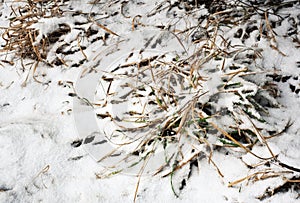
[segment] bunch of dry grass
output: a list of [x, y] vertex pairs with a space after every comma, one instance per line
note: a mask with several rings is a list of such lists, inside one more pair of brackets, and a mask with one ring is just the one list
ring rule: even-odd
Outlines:
[[60, 8], [61, 1], [55, 0], [51, 1], [33, 0], [34, 1], [29, 0], [25, 3], [19, 4], [16, 8], [12, 2], [11, 6], [11, 10], [14, 15], [10, 20], [9, 27], [3, 32], [2, 37], [6, 43], [3, 48], [1, 52], [14, 52], [16, 56], [22, 59], [28, 58], [37, 61], [42, 61], [46, 58], [47, 52], [47, 42], [44, 38], [40, 41], [36, 41], [39, 33], [39, 30], [30, 27], [43, 18], [50, 18], [60, 16], [63, 14]]
[[[138, 65], [144, 64], [142, 60], [134, 62], [129, 65], [139, 70], [138, 74], [145, 75], [143, 71], [150, 70], [152, 76], [151, 85], [168, 78], [165, 83], [166, 87], [153, 88], [154, 99], [147, 102], [155, 105], [159, 112], [167, 112], [174, 107], [178, 110], [174, 113], [164, 117], [154, 116], [153, 120], [149, 120], [149, 116], [140, 112], [125, 112], [133, 118], [126, 121], [135, 122], [144, 122], [144, 127], [135, 130], [145, 132], [148, 128], [152, 129], [137, 146], [132, 155], [141, 155], [145, 165], [155, 152], [155, 147], [145, 152], [145, 147], [154, 143], [157, 144], [159, 139], [165, 150], [168, 145], [176, 145], [176, 150], [166, 158], [166, 163], [157, 169], [155, 175], [163, 173], [163, 177], [171, 175], [171, 179], [176, 172], [187, 165], [191, 165], [203, 158], [203, 154], [215, 168], [222, 178], [223, 174], [213, 160], [213, 151], [223, 148], [231, 149], [236, 148], [242, 149], [241, 155], [248, 153], [265, 163], [279, 165], [281, 169], [272, 168], [254, 173], [244, 178], [231, 182], [228, 186], [232, 186], [253, 178], [257, 181], [270, 178], [283, 177], [288, 174], [299, 171], [299, 169], [291, 167], [279, 161], [276, 154], [269, 145], [269, 139], [281, 135], [293, 124], [288, 120], [282, 130], [272, 132], [273, 126], [264, 119], [268, 114], [268, 109], [281, 107], [276, 100], [279, 91], [275, 85], [265, 80], [254, 81], [252, 76], [264, 76], [267, 72], [260, 67], [259, 61], [262, 57], [261, 50], [255, 47], [231, 45], [231, 39], [224, 38], [223, 34], [228, 28], [236, 29], [242, 24], [249, 24], [242, 41], [250, 37], [250, 32], [256, 31], [259, 37], [267, 39], [271, 48], [286, 56], [277, 47], [275, 35], [268, 16], [277, 14], [236, 1], [222, 1], [222, 5], [214, 1], [215, 12], [208, 14], [205, 27], [198, 26], [190, 27], [181, 31], [176, 30], [172, 33], [180, 40], [185, 40], [193, 35], [197, 29], [206, 31], [193, 39], [194, 44], [197, 48], [193, 54], [183, 60], [179, 59], [172, 62], [163, 64], [167, 69], [159, 74], [156, 69], [161, 61], [155, 58], [144, 67]], [[262, 145], [268, 150], [269, 156], [265, 158], [251, 151], [255, 145]], [[172, 91], [172, 77], [183, 86], [181, 92]], [[213, 77], [219, 77], [220, 83], [210, 83], [209, 71], [222, 73]], [[222, 106], [217, 100], [222, 97], [235, 98], [231, 103]], [[203, 91], [203, 87], [207, 83], [220, 86], [210, 87], [218, 90], [213, 93]], [[261, 21], [260, 27], [251, 25], [254, 21], [248, 20], [256, 14]], [[182, 103], [180, 99], [182, 94], [192, 92], [188, 103]], [[138, 91], [140, 87], [132, 86], [132, 98], [141, 96]], [[208, 102], [200, 101], [207, 92], [209, 96]], [[116, 122], [117, 118], [109, 114], [111, 121]], [[133, 130], [123, 127], [122, 131], [126, 133]], [[217, 137], [217, 142], [212, 142], [210, 137]], [[173, 191], [177, 197], [176, 190], [171, 180]], [[217, 66], [214, 68], [207, 68], [208, 64]], [[192, 153], [186, 153], [187, 145]], [[142, 167], [139, 176], [142, 175], [144, 167]], [[228, 124], [223, 125], [224, 118]], [[170, 5], [169, 9], [173, 9], [174, 5]], [[248, 166], [254, 169], [258, 166]], [[232, 61], [231, 65], [225, 61]], [[114, 78], [110, 78], [111, 83]]]

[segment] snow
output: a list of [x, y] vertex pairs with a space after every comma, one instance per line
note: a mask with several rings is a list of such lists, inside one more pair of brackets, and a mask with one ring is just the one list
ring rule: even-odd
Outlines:
[[[123, 133], [114, 134], [124, 122], [114, 122], [109, 118], [98, 120], [95, 113], [112, 113], [112, 117], [130, 109], [140, 112], [150, 96], [144, 100], [134, 99], [121, 104], [108, 105], [104, 108], [100, 108], [107, 98], [111, 101], [117, 98], [118, 94], [107, 97], [106, 92], [109, 85], [100, 78], [105, 75], [115, 76], [131, 69], [110, 72], [120, 65], [151, 57], [158, 54], [165, 54], [164, 63], [174, 63], [173, 58], [180, 62], [197, 52], [212, 56], [215, 49], [210, 49], [208, 54], [203, 46], [216, 46], [211, 41], [206, 45], [204, 41], [194, 45], [189, 38], [196, 29], [192, 29], [180, 36], [181, 31], [197, 25], [202, 38], [215, 31], [210, 27], [206, 30], [207, 18], [199, 25], [199, 18], [208, 15], [208, 9], [201, 5], [196, 10], [187, 12], [183, 9], [188, 3], [172, 9], [168, 7], [178, 1], [151, 1], [136, 0], [120, 2], [116, 1], [98, 1], [94, 5], [88, 1], [71, 0], [61, 4], [63, 15], [50, 18], [41, 18], [29, 27], [40, 31], [36, 43], [59, 28], [59, 24], [66, 23], [72, 29], [48, 47], [48, 55], [44, 62], [52, 63], [58, 56], [66, 63], [51, 67], [41, 62], [35, 72], [29, 65], [23, 70], [22, 63], [31, 63], [31, 59], [20, 60], [13, 52], [1, 51], [0, 60], [0, 202], [133, 202], [138, 181], [140, 181], [136, 202], [260, 202], [258, 198], [264, 194], [267, 189], [273, 189], [283, 184], [285, 178], [299, 177], [299, 172], [282, 167], [276, 161], [263, 165], [263, 160], [240, 148], [225, 147], [219, 140], [220, 132], [211, 130], [207, 140], [211, 145], [201, 145], [192, 138], [182, 136], [187, 143], [182, 149], [184, 153], [183, 163], [195, 154], [199, 152], [198, 166], [185, 164], [173, 174], [165, 177], [163, 175], [170, 172], [170, 168], [154, 176], [152, 175], [173, 151], [172, 146], [166, 150], [159, 148], [139, 179], [138, 175], [143, 164], [139, 163], [134, 168], [127, 167], [139, 158], [128, 159], [126, 163], [121, 162], [128, 152], [137, 146], [137, 142], [119, 149], [120, 156], [110, 157], [98, 162], [117, 145], [102, 142], [110, 136], [116, 141], [128, 142], [132, 140], [130, 135], [122, 137]], [[279, 135], [267, 140], [268, 145], [280, 162], [300, 169], [300, 93], [295, 91], [300, 89], [299, 46], [285, 33], [294, 24], [286, 18], [274, 29], [278, 51], [270, 47], [270, 40], [263, 38], [258, 42], [259, 30], [252, 32], [248, 38], [243, 40], [232, 36], [238, 28], [248, 29], [246, 24], [235, 27], [222, 27], [223, 31], [218, 33], [215, 44], [222, 44], [222, 39], [232, 40], [229, 56], [221, 55], [225, 62], [222, 71], [222, 60], [202, 58], [195, 63], [195, 76], [202, 76], [204, 80], [203, 85], [190, 90], [183, 89], [189, 84], [186, 80], [177, 86], [172, 86], [175, 92], [181, 90], [184, 97], [181, 101], [182, 106], [170, 107], [164, 113], [154, 114], [150, 107], [146, 107], [150, 119], [176, 116], [178, 112], [187, 109], [188, 102], [201, 93], [207, 92], [196, 101], [203, 104], [211, 102], [215, 111], [220, 112], [225, 109], [234, 112], [233, 117], [228, 115], [217, 115], [206, 119], [229, 131], [236, 129], [233, 124], [236, 119], [242, 121], [238, 127], [239, 130], [262, 128], [262, 134], [267, 137], [273, 129], [279, 133], [290, 120], [294, 124]], [[251, 123], [248, 115], [240, 113], [242, 109], [234, 104], [240, 97], [230, 91], [237, 91], [245, 101], [239, 102], [246, 106], [253, 105], [246, 99], [261, 90], [266, 78], [265, 74], [275, 73], [290, 77], [287, 82], [271, 82], [278, 86], [281, 95], [276, 99], [281, 108], [268, 108], [268, 116], [262, 115], [252, 107], [246, 110], [258, 119]], [[125, 91], [118, 84], [133, 84], [139, 82], [146, 85], [145, 95], [149, 95], [152, 87], [164, 86], [164, 77], [159, 78], [157, 73], [156, 83], [142, 78], [138, 81], [131, 79], [124, 80], [118, 75], [119, 82], [111, 85], [111, 93], [121, 90], [121, 97]], [[10, 10], [10, 6], [16, 8], [27, 3], [18, 1], [8, 1], [0, 4], [1, 15], [0, 19], [1, 33], [9, 26], [9, 19], [15, 15]], [[265, 198], [262, 202], [299, 202], [299, 190], [289, 190]], [[272, 156], [263, 139], [259, 139], [258, 143], [251, 148], [251, 152], [263, 158]], [[270, 178], [251, 178], [229, 187], [231, 183], [250, 175], [271, 170], [281, 175]], [[281, 8], [280, 13], [295, 18], [299, 28], [299, 3], [295, 3], [292, 8]], [[166, 123], [163, 119], [153, 130], [134, 132], [141, 137], [150, 133], [156, 133]], [[248, 64], [242, 59], [254, 53], [260, 53], [261, 57], [256, 59], [254, 64]], [[231, 77], [237, 71], [246, 69], [263, 73], [242, 77], [243, 71]], [[108, 31], [101, 28], [90, 20], [90, 16], [111, 31], [108, 39], [103, 38]], [[242, 87], [225, 88], [223, 79], [230, 79], [227, 84], [242, 83]], [[264, 22], [257, 14], [249, 18], [253, 24]], [[90, 28], [97, 30], [97, 34], [89, 38], [85, 37], [86, 31]], [[175, 30], [174, 35], [156, 28], [170, 25], [169, 30]], [[58, 48], [63, 46], [63, 51], [74, 51], [73, 54], [56, 53]], [[130, 127], [141, 127], [141, 123], [125, 123]], [[210, 151], [209, 146], [214, 150], [210, 161], [208, 155]], [[278, 21], [278, 17], [270, 15], [269, 20]], [[183, 71], [191, 72], [189, 67], [184, 66]], [[97, 36], [103, 39], [91, 43]], [[238, 69], [230, 70], [231, 65], [236, 65]], [[76, 11], [81, 11], [80, 15], [72, 16]], [[233, 11], [240, 12], [242, 7], [238, 7]], [[137, 26], [132, 28], [133, 17]], [[192, 125], [190, 132], [198, 129]], [[262, 117], [267, 123], [258, 122]], [[1, 38], [0, 42], [3, 46], [6, 42]], [[297, 90], [291, 91], [291, 84]], [[10, 66], [5, 60], [13, 62]], [[299, 31], [293, 37], [299, 37]], [[85, 50], [78, 50], [80, 45]], [[191, 147], [196, 151], [191, 154]], [[210, 116], [203, 112], [205, 118]], [[186, 185], [180, 189], [184, 181]], [[39, 82], [35, 81], [33, 75]]]

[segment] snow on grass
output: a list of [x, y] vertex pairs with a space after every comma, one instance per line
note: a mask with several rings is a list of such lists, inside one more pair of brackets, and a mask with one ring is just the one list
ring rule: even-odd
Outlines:
[[[74, 1], [24, 2], [14, 1], [1, 3], [2, 46], [0, 76], [0, 145], [1, 149], [0, 180], [0, 200], [4, 202], [71, 202], [154, 202], [223, 202], [296, 201], [299, 196], [299, 99], [299, 13], [299, 3], [295, 1], [284, 1], [280, 3], [254, 2], [259, 7], [253, 7], [246, 1], [207, 1], [203, 3], [191, 1], [133, 1], [101, 1], [87, 2]], [[293, 178], [294, 183], [287, 181]]]

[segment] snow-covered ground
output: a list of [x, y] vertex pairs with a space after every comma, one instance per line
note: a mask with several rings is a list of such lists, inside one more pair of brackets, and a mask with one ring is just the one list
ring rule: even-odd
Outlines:
[[[1, 10], [0, 24], [2, 33], [0, 67], [0, 202], [134, 202], [236, 202], [300, 202], [300, 50], [300, 2], [291, 0], [281, 1], [203, 1], [198, 1], [158, 0], [153, 1], [139, 0], [122, 1], [114, 0], [96, 1], [59, 0], [55, 1], [5, 1], [0, 4]], [[203, 110], [201, 116], [216, 129], [211, 129], [200, 139], [201, 143], [186, 139], [184, 155], [177, 165], [169, 163], [165, 169], [154, 175], [166, 155], [161, 151], [150, 160], [144, 171], [139, 170], [144, 166], [142, 162], [133, 167], [128, 167], [138, 156], [127, 162], [121, 159], [133, 147], [127, 145], [100, 161], [115, 145], [107, 142], [109, 135], [124, 124], [122, 119], [114, 123], [108, 115], [118, 116], [127, 111], [139, 111], [135, 104], [145, 100], [124, 100], [105, 106], [108, 96], [107, 87], [120, 99], [126, 89], [124, 85], [142, 83], [151, 88], [165, 85], [163, 76], [148, 80], [152, 74], [161, 74], [161, 68], [157, 72], [143, 71], [144, 77], [135, 80], [122, 77], [135, 73], [128, 64], [161, 54], [167, 55], [150, 65], [170, 64], [178, 65], [182, 61], [190, 59], [192, 66], [182, 65], [182, 74], [193, 73], [201, 85], [185, 80], [179, 85], [171, 86], [178, 95], [179, 105], [167, 106], [168, 111], [151, 115], [149, 119], [162, 121], [146, 131], [133, 131], [140, 136], [146, 136], [166, 121], [158, 119], [174, 116], [176, 112], [186, 112], [191, 100], [196, 97], [212, 106], [209, 112]], [[252, 146], [244, 142], [245, 149], [236, 146], [227, 135], [234, 129], [244, 131], [251, 129], [255, 132], [257, 142]], [[261, 114], [247, 99], [255, 98], [266, 112]], [[129, 130], [127, 136], [115, 136], [113, 141], [131, 142]], [[259, 99], [253, 95], [262, 90], [269, 93], [270, 98]], [[116, 85], [103, 82], [105, 75], [121, 82]], [[213, 156], [209, 159], [210, 146], [213, 150]], [[238, 97], [237, 92], [243, 99], [237, 104]], [[241, 113], [244, 106], [249, 114]], [[24, 46], [20, 44], [22, 40], [28, 42]], [[134, 128], [143, 125], [136, 122]], [[194, 88], [186, 89], [192, 83]], [[172, 172], [174, 166], [180, 169]], [[249, 115], [256, 118], [250, 120]], [[123, 69], [114, 71], [119, 67]]]

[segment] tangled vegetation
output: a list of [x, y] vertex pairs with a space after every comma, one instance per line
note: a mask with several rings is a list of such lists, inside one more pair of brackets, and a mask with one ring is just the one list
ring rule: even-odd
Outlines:
[[[278, 35], [275, 30], [288, 18], [289, 26], [283, 37], [292, 37], [294, 45], [299, 47], [299, 40], [297, 36], [297, 27], [299, 16], [280, 14], [280, 10], [299, 5], [298, 1], [242, 1], [238, 0], [206, 1], [163, 1], [145, 16], [139, 15], [131, 16], [129, 7], [138, 5], [138, 1], [125, 1], [120, 3], [111, 1], [105, 3], [112, 9], [120, 5], [121, 11], [114, 15], [113, 9], [107, 11], [106, 17], [101, 17], [100, 7], [104, 4], [100, 1], [90, 2], [95, 12], [67, 11], [64, 6], [67, 1], [27, 1], [16, 8], [11, 7], [13, 15], [8, 26], [1, 35], [4, 41], [1, 52], [14, 56], [2, 59], [0, 63], [14, 65], [16, 57], [21, 62], [24, 71], [31, 70], [33, 79], [43, 84], [47, 84], [38, 72], [41, 65], [51, 68], [78, 68], [88, 65], [88, 70], [84, 70], [84, 74], [94, 71], [102, 72], [97, 99], [88, 103], [95, 109], [99, 122], [112, 122], [116, 128], [107, 132], [102, 129], [98, 129], [117, 150], [106, 155], [101, 161], [118, 156], [119, 151], [126, 154], [126, 158], [121, 160], [115, 165], [108, 167], [113, 170], [108, 176], [138, 165], [141, 169], [139, 175], [143, 174], [148, 163], [153, 157], [163, 155], [163, 161], [151, 174], [166, 176], [171, 176], [171, 183], [175, 195], [184, 187], [193, 167], [198, 167], [203, 158], [214, 166], [219, 175], [224, 176], [213, 158], [214, 152], [224, 152], [224, 156], [229, 154], [236, 155], [235, 148], [240, 151], [239, 156], [249, 153], [270, 166], [268, 170], [254, 166], [247, 166], [254, 169], [259, 168], [254, 173], [228, 184], [232, 187], [243, 181], [257, 181], [268, 178], [283, 177], [287, 169], [296, 173], [300, 170], [279, 161], [267, 142], [283, 133], [294, 123], [288, 119], [280, 130], [268, 119], [270, 108], [282, 108], [276, 99], [281, 95], [273, 80], [277, 76], [263, 65], [262, 43], [267, 43], [270, 48], [285, 56], [278, 46]], [[145, 29], [151, 29], [158, 34], [143, 42], [143, 50], [128, 50], [127, 54], [109, 69], [99, 70], [101, 59], [97, 53], [89, 57], [88, 47], [94, 44], [102, 46], [126, 43], [123, 37], [100, 20], [116, 16], [131, 20], [131, 26], [127, 29], [128, 34]], [[63, 18], [71, 15], [75, 21], [55, 24], [52, 30], [40, 30], [34, 25], [40, 22], [47, 23], [48, 18]], [[294, 176], [273, 191], [267, 191], [258, 199], [264, 199], [279, 191], [281, 187], [289, 187], [293, 184], [299, 184], [299, 177]], [[173, 16], [173, 22], [161, 25], [149, 23], [157, 15]], [[178, 170], [185, 168], [187, 175], [183, 178], [179, 186], [173, 186], [172, 178]], [[257, 145], [268, 148], [269, 156], [265, 158], [251, 151]], [[162, 52], [170, 39], [178, 42], [178, 50]], [[65, 43], [64, 38], [77, 30], [77, 35], [71, 40]], [[272, 164], [278, 164], [282, 170], [271, 168]], [[69, 96], [77, 96], [76, 90]], [[104, 53], [105, 57], [112, 53]], [[98, 173], [97, 178], [103, 178]], [[74, 55], [81, 56], [74, 59]], [[133, 157], [133, 161], [127, 161]]]

